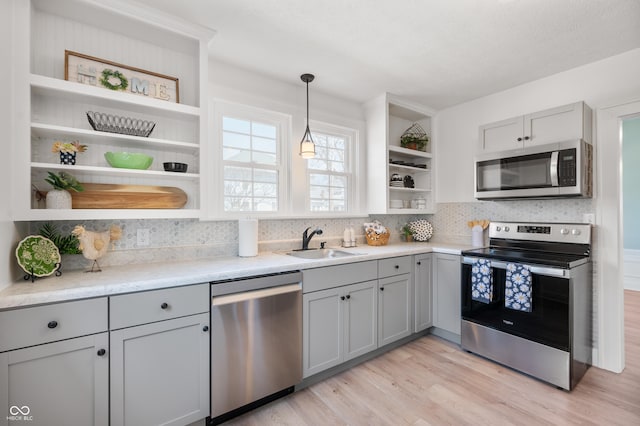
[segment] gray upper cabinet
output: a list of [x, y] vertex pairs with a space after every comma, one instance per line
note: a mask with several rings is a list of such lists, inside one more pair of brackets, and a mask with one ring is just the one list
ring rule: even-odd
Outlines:
[[460, 335], [461, 310], [461, 275], [460, 256], [447, 254], [435, 253], [433, 258], [434, 300], [434, 326], [446, 331], [455, 335]]
[[[108, 405], [109, 401], [109, 343], [107, 329], [107, 298], [94, 299], [0, 312], [0, 332], [3, 351], [0, 355], [0, 406], [6, 407], [7, 415], [0, 416], [0, 425], [23, 423], [33, 425], [109, 425]], [[16, 421], [10, 416], [21, 416]]]
[[431, 327], [433, 323], [432, 316], [432, 254], [424, 254], [414, 256], [414, 290], [415, 294], [414, 301], [414, 332], [418, 332]]
[[592, 109], [582, 101], [554, 108], [483, 125], [479, 129], [479, 152], [491, 152], [518, 149], [529, 146], [560, 142], [573, 139], [582, 139], [590, 143], [592, 139]]

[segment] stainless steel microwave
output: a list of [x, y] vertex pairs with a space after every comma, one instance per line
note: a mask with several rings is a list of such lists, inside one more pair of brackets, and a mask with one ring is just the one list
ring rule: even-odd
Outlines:
[[592, 145], [582, 140], [572, 140], [562, 142], [528, 147], [520, 149], [482, 154], [475, 157], [475, 198], [480, 199], [506, 199], [562, 197], [581, 197], [588, 198], [592, 196]]

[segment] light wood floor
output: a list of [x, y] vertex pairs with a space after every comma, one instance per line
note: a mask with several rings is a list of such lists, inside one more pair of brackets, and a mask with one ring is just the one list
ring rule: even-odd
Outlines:
[[424, 337], [322, 382], [237, 418], [226, 424], [249, 425], [437, 425], [443, 424], [462, 425], [513, 425], [547, 424], [640, 425], [640, 292], [625, 291], [626, 368], [622, 374], [611, 373], [597, 368], [590, 368], [576, 388], [570, 393], [541, 382], [461, 350], [458, 346], [433, 336]]

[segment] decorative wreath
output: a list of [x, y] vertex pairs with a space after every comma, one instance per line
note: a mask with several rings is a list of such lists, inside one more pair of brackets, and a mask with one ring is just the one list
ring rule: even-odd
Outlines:
[[[111, 90], [126, 90], [128, 86], [128, 81], [126, 77], [119, 71], [114, 71], [110, 69], [104, 69], [102, 72], [102, 76], [100, 82], [103, 86]], [[119, 79], [119, 84], [115, 85], [110, 83], [109, 78], [112, 77]]]

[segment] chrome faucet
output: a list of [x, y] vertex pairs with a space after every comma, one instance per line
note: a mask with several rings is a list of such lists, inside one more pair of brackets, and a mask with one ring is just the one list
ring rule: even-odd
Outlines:
[[311, 228], [312, 227], [308, 227], [303, 233], [302, 240], [302, 250], [307, 250], [309, 249], [308, 245], [314, 235], [322, 235], [323, 231], [322, 230], [318, 228], [313, 231], [309, 236], [308, 232]]

